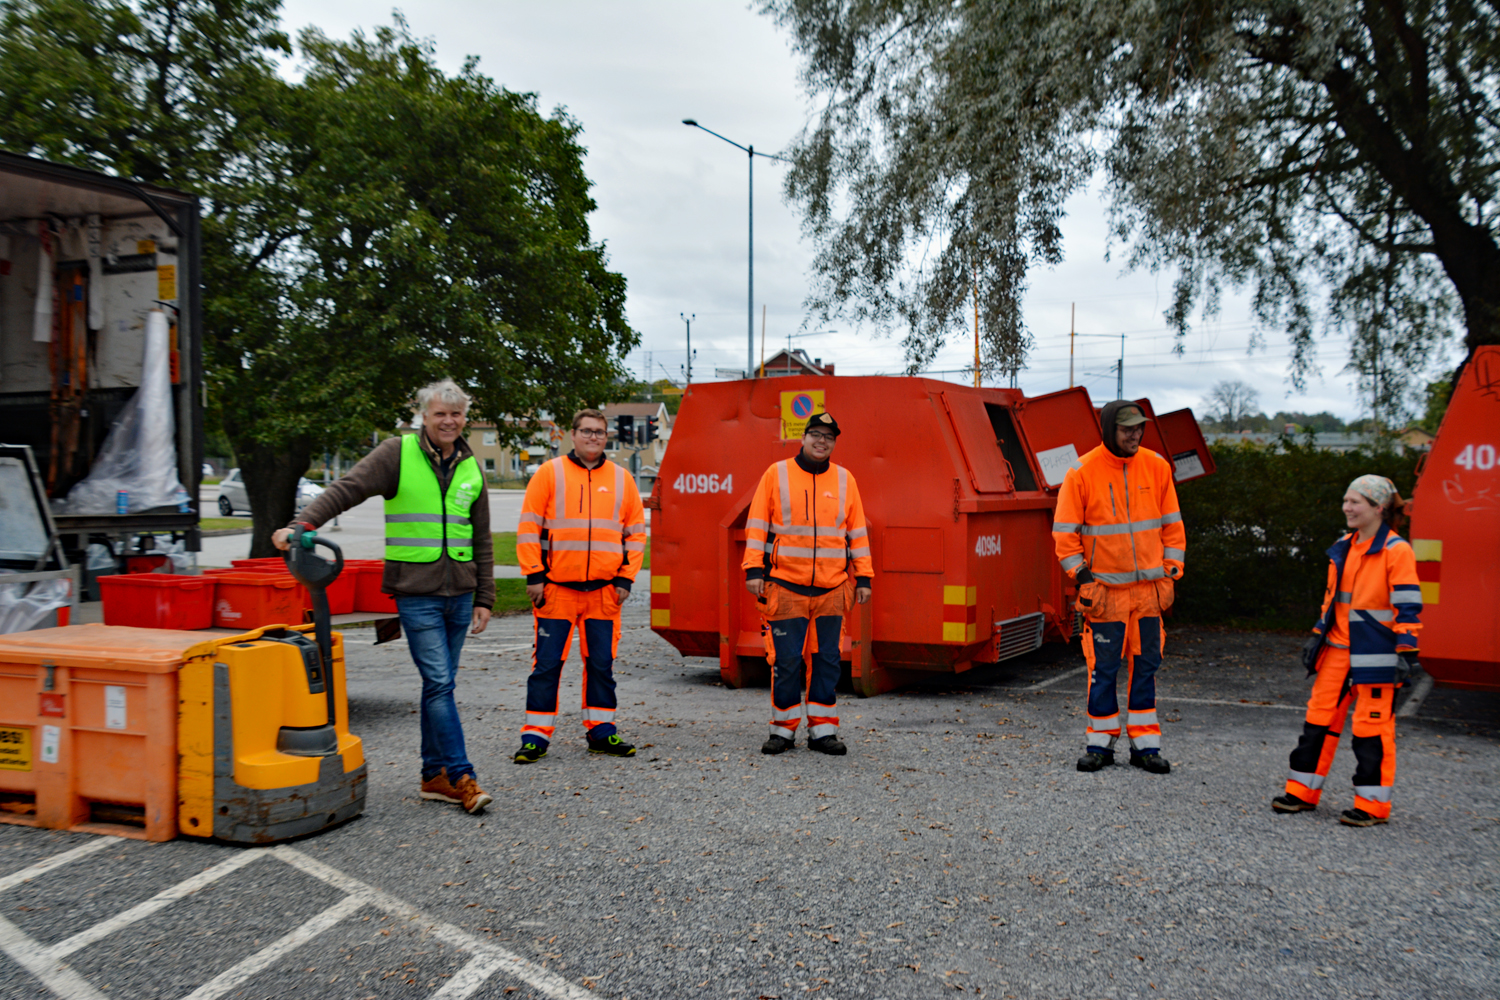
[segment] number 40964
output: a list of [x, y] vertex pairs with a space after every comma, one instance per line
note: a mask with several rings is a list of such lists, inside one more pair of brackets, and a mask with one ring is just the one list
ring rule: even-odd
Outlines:
[[1497, 451], [1495, 446], [1490, 444], [1475, 445], [1471, 444], [1466, 446], [1455, 459], [1455, 464], [1469, 470], [1490, 470], [1496, 466]]
[[673, 489], [682, 493], [725, 493], [732, 492], [732, 474], [725, 475], [722, 479], [715, 474], [685, 474], [679, 474], [673, 484]]

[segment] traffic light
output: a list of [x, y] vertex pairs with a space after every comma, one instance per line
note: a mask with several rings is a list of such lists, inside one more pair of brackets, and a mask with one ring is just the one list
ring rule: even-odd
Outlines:
[[634, 439], [633, 416], [625, 414], [617, 415], [617, 439], [619, 444], [622, 448], [632, 443]]
[[653, 416], [649, 416], [645, 418], [644, 439], [644, 443], [648, 444], [652, 442], [656, 439], [658, 433], [657, 422], [657, 417]]

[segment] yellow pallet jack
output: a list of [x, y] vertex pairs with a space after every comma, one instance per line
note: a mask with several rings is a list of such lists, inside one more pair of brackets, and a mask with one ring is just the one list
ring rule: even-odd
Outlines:
[[[312, 625], [272, 626], [227, 638], [185, 663], [179, 671], [179, 781], [178, 824], [181, 834], [248, 843], [268, 843], [313, 833], [361, 814], [366, 797], [367, 775], [361, 739], [349, 732], [342, 635], [332, 634], [325, 588], [337, 578], [345, 564], [339, 546], [311, 531], [297, 530], [285, 558], [291, 574], [309, 589], [313, 606]], [[332, 563], [313, 552], [316, 545], [331, 549]]]

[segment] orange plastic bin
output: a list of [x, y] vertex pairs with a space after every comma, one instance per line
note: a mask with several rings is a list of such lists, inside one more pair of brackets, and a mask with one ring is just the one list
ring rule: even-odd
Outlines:
[[21, 753], [7, 754], [0, 766], [0, 798], [9, 804], [0, 821], [161, 841], [176, 836], [177, 784], [177, 672], [191, 649], [204, 644], [205, 635], [189, 631], [90, 624], [39, 630], [0, 636], [0, 743]]
[[345, 564], [345, 575], [352, 575], [354, 582], [353, 612], [370, 613], [394, 616], [399, 612], [393, 597], [381, 591], [384, 568], [384, 560], [348, 560]]
[[151, 573], [97, 576], [106, 625], [189, 630], [208, 628], [213, 624], [214, 580], [209, 577]]
[[213, 626], [223, 628], [254, 629], [274, 624], [287, 625], [302, 625], [304, 609], [311, 605], [306, 589], [287, 573], [247, 571], [215, 574], [214, 578], [216, 593], [213, 608]]

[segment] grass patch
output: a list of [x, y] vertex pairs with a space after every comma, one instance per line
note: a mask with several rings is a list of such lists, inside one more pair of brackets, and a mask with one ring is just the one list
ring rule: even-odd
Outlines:
[[224, 530], [240, 528], [249, 529], [252, 525], [252, 518], [226, 517], [202, 517], [199, 526], [201, 530]]
[[[516, 553], [516, 532], [501, 532], [492, 534], [494, 550], [494, 561], [496, 565], [515, 566], [519, 565]], [[648, 538], [643, 560], [642, 569], [649, 570], [651, 563], [651, 553], [650, 542]]]
[[504, 578], [495, 580], [496, 595], [492, 614], [499, 615], [519, 614], [530, 611], [531, 605], [526, 595], [526, 584], [524, 578]]

